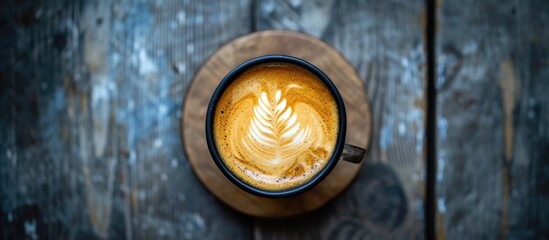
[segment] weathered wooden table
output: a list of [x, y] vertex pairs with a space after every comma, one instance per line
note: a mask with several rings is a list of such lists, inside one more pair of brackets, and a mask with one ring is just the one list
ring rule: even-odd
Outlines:
[[[549, 237], [549, 3], [542, 0], [522, 1], [439, 1], [433, 10], [438, 19], [436, 23], [427, 18], [428, 6], [435, 6], [435, 1], [407, 0], [377, 1], [367, 0], [333, 1], [272, 0], [204, 1], [177, 0], [155, 1], [85, 1], [81, 0], [9, 1], [0, 2], [0, 238], [11, 239], [160, 239], [407, 239], [424, 238], [426, 232], [434, 232], [439, 239], [541, 239]], [[257, 219], [234, 211], [213, 197], [195, 177], [184, 154], [180, 137], [181, 104], [189, 83], [200, 64], [222, 44], [238, 36], [265, 29], [284, 29], [298, 31], [320, 38], [338, 49], [355, 67], [365, 83], [371, 99], [374, 119], [372, 143], [367, 162], [356, 181], [340, 196], [315, 212], [287, 219]], [[434, 110], [427, 114], [429, 103], [436, 103]], [[436, 31], [427, 31], [427, 26], [436, 26]]]

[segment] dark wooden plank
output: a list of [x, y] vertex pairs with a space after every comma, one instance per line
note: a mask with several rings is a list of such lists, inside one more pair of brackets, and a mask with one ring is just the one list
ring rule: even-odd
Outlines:
[[71, 235], [71, 222], [82, 222], [73, 212], [81, 207], [74, 204], [74, 194], [80, 194], [76, 186], [78, 174], [71, 174], [70, 169], [76, 168], [76, 163], [65, 156], [71, 153], [64, 150], [66, 146], [61, 137], [66, 134], [62, 126], [65, 119], [56, 117], [67, 114], [63, 94], [55, 90], [62, 85], [66, 72], [62, 65], [75, 66], [65, 59], [75, 54], [74, 40], [78, 37], [71, 32], [79, 23], [75, 15], [81, 15], [81, 2], [57, 1], [40, 2], [22, 1], [2, 1], [1, 5], [0, 38], [2, 48], [0, 83], [0, 192], [0, 239], [43, 239]]
[[374, 120], [372, 142], [367, 163], [356, 181], [337, 199], [318, 211], [304, 216], [282, 220], [270, 220], [260, 219], [256, 221], [255, 236], [259, 239], [360, 239], [369, 238], [376, 239], [423, 238], [423, 219], [424, 163], [423, 151], [424, 133], [424, 88], [425, 58], [421, 19], [424, 8], [424, 1], [291, 1], [269, 0], [259, 2], [257, 12], [259, 30], [273, 28], [300, 31], [321, 38], [337, 48], [355, 67], [363, 78], [372, 101]]
[[181, 102], [187, 86], [200, 63], [224, 42], [250, 31], [250, 1], [243, 0], [234, 2], [202, 1], [145, 1], [141, 2], [97, 1], [48, 1], [37, 4], [27, 1], [17, 4], [9, 2], [2, 4], [3, 18], [0, 40], [9, 46], [2, 65], [1, 97], [0, 188], [2, 238], [15, 239], [29, 237], [82, 239], [87, 238], [127, 239], [186, 238], [214, 239], [219, 238], [245, 239], [250, 237], [250, 220], [221, 204], [196, 179], [184, 155], [180, 137]]
[[437, 76], [438, 80], [437, 133], [438, 163], [436, 191], [438, 212], [437, 233], [440, 239], [543, 239], [549, 237], [549, 163], [548, 159], [549, 141], [549, 80], [549, 1], [472, 1], [444, 1], [439, 11], [440, 25], [437, 34]]

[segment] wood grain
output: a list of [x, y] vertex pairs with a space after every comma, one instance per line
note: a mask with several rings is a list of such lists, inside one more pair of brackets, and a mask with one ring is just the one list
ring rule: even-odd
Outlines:
[[282, 217], [291, 216], [314, 210], [332, 199], [347, 187], [361, 169], [362, 164], [358, 165], [341, 161], [325, 180], [307, 192], [293, 197], [281, 199], [273, 199], [254, 196], [241, 190], [224, 177], [213, 161], [208, 150], [205, 137], [205, 124], [206, 110], [212, 94], [219, 83], [230, 70], [249, 59], [269, 54], [281, 54], [294, 56], [310, 62], [319, 68], [329, 77], [339, 90], [345, 103], [347, 118], [347, 129], [346, 142], [364, 148], [368, 148], [370, 140], [371, 128], [371, 112], [368, 99], [362, 82], [350, 64], [334, 49], [319, 40], [304, 34], [286, 31], [264, 31], [244, 36], [228, 43], [213, 54], [202, 66], [198, 71], [185, 97], [182, 122], [182, 134], [185, 145], [185, 151], [195, 172], [205, 186], [221, 200], [233, 208], [250, 215], [261, 217]]
[[545, 1], [520, 2], [516, 1], [444, 1], [440, 7], [440, 23], [437, 41], [438, 77], [437, 128], [438, 166], [436, 187], [438, 214], [438, 238], [443, 239], [541, 239], [549, 237], [549, 207], [545, 203], [549, 202], [549, 162], [547, 158], [549, 146], [549, 112], [547, 106], [549, 102], [549, 40], [549, 3]]
[[227, 2], [209, 1], [141, 1], [137, 2], [119, 1], [17, 1], [1, 2], [1, 34], [2, 52], [0, 139], [0, 239], [124, 239], [188, 238], [213, 239], [222, 236], [235, 239], [250, 238], [250, 220], [220, 203], [201, 186], [185, 159], [179, 135], [182, 97], [196, 69], [218, 46], [236, 36], [249, 32], [250, 2], [244, 0]]
[[259, 29], [273, 28], [300, 31], [322, 38], [341, 52], [355, 67], [364, 81], [373, 106], [373, 134], [371, 150], [368, 157], [368, 162], [353, 185], [332, 203], [314, 213], [300, 217], [288, 219], [283, 222], [261, 219], [256, 220], [255, 237], [259, 239], [362, 239], [367, 238], [378, 239], [423, 238], [423, 222], [424, 160], [423, 152], [424, 116], [424, 83], [425, 65], [424, 40], [422, 36], [421, 14], [424, 10], [424, 1], [288, 1], [270, 0], [258, 2], [256, 9]]
[[[419, 238], [423, 237], [424, 125], [424, 88], [425, 58], [422, 28], [424, 1], [327, 0], [323, 1], [278, 0], [200, 1], [87, 1], [79, 0], [23, 1], [0, 0], [0, 198], [0, 239], [130, 239], [181, 238], [286, 239], [382, 239]], [[181, 100], [198, 66], [221, 44], [255, 29], [293, 29], [320, 38], [339, 50], [358, 71], [372, 100], [373, 120], [371, 151], [362, 171], [350, 188], [319, 210], [298, 217], [275, 220], [249, 218], [232, 210], [213, 197], [200, 183], [185, 159], [180, 138]], [[436, 183], [439, 238], [460, 239], [481, 238], [542, 239], [548, 237], [549, 141], [548, 37], [549, 9], [547, 1], [464, 1], [439, 1], [437, 44], [437, 125], [438, 167]]]

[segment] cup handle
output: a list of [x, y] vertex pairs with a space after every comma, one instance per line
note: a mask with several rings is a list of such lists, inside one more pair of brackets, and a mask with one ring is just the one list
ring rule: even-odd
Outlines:
[[360, 163], [366, 154], [368, 150], [361, 148], [357, 147], [353, 145], [347, 144], [345, 144], [343, 150], [343, 151], [340, 157], [340, 160], [342, 160], [353, 163]]

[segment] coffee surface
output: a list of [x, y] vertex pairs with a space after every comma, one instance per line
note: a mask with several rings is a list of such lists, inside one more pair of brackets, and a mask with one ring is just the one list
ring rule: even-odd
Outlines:
[[216, 145], [223, 162], [238, 178], [251, 185], [261, 189], [276, 191], [288, 189], [302, 185], [318, 173], [327, 163], [335, 147], [339, 123], [337, 105], [329, 90], [318, 77], [305, 69], [291, 63], [266, 63], [250, 68], [239, 76], [224, 92], [220, 98], [214, 114], [213, 131]]

